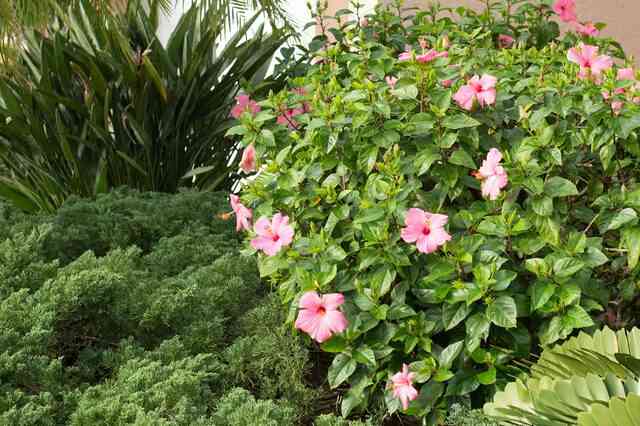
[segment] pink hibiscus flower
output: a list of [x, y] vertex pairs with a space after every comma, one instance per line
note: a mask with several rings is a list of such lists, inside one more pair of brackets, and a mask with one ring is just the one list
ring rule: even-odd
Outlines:
[[474, 175], [477, 179], [481, 181], [482, 196], [489, 197], [490, 200], [496, 200], [498, 197], [501, 191], [508, 183], [508, 177], [506, 172], [503, 167], [499, 164], [502, 159], [502, 154], [498, 149], [492, 148], [489, 152], [481, 167]]
[[385, 80], [387, 84], [390, 89], [394, 89], [396, 84], [398, 80], [399, 79], [393, 76], [387, 76], [386, 75]]
[[477, 101], [480, 106], [483, 107], [495, 104], [496, 98], [496, 89], [495, 89], [497, 81], [496, 77], [486, 74], [485, 74], [480, 77], [476, 75], [469, 80], [466, 85], [462, 86], [456, 93], [453, 98], [461, 108], [469, 111], [473, 109], [474, 103]]
[[417, 398], [418, 392], [413, 386], [413, 380], [415, 377], [415, 373], [409, 373], [409, 367], [404, 363], [401, 371], [392, 376], [391, 382], [393, 396], [401, 401], [403, 410], [407, 410], [409, 403]]
[[447, 215], [429, 213], [417, 208], [412, 208], [408, 210], [405, 219], [405, 223], [406, 227], [401, 230], [401, 238], [408, 243], [415, 243], [419, 252], [424, 253], [431, 253], [437, 250], [441, 246], [451, 239], [451, 235], [448, 234], [444, 228], [448, 220]]
[[595, 37], [599, 35], [599, 31], [592, 22], [587, 22], [583, 24], [584, 23], [575, 22], [574, 25], [575, 31], [581, 35]]
[[402, 53], [401, 53], [398, 58], [399, 61], [407, 61], [412, 59], [413, 55], [414, 54], [410, 51], [406, 51]]
[[561, 20], [568, 23], [576, 21], [577, 19], [575, 8], [575, 0], [556, 0], [553, 6], [553, 11], [559, 16]]
[[597, 79], [601, 76], [602, 72], [613, 67], [613, 62], [612, 58], [606, 55], [598, 55], [598, 47], [580, 43], [577, 47], [569, 49], [567, 56], [568, 60], [579, 65], [580, 69], [578, 76], [581, 79], [586, 79], [593, 76]]
[[287, 126], [291, 129], [298, 129], [298, 124], [294, 117], [298, 115], [302, 114], [306, 111], [302, 108], [293, 108], [285, 110], [282, 114], [278, 116], [276, 122], [278, 124]]
[[416, 58], [417, 61], [423, 63], [427, 63], [432, 61], [438, 58], [444, 57], [448, 57], [448, 52], [445, 51], [441, 52], [432, 49], [420, 55], [417, 55]]
[[274, 256], [284, 247], [290, 245], [293, 239], [294, 233], [293, 229], [289, 224], [289, 217], [278, 213], [273, 216], [271, 222], [267, 217], [262, 217], [255, 223], [254, 228], [257, 237], [251, 240], [251, 246], [257, 250], [262, 250], [267, 256]]
[[240, 95], [236, 97], [236, 105], [232, 109], [230, 114], [233, 118], [238, 119], [244, 112], [249, 111], [254, 117], [261, 110], [260, 106], [247, 95]]
[[453, 82], [454, 81], [450, 79], [446, 79], [441, 82], [441, 84], [444, 88], [448, 88], [452, 86]]
[[299, 304], [300, 310], [295, 323], [295, 327], [307, 333], [313, 339], [320, 343], [326, 341], [335, 333], [341, 333], [349, 326], [346, 318], [342, 312], [337, 308], [344, 303], [344, 296], [339, 293], [326, 294], [321, 297], [316, 291], [311, 291], [304, 294], [301, 298]]
[[498, 39], [499, 47], [504, 48], [509, 48], [514, 44], [515, 40], [514, 38], [508, 35], [504, 34], [499, 34]]
[[630, 68], [625, 68], [617, 70], [617, 80], [621, 81], [630, 80], [635, 80], [635, 74], [633, 68], [629, 67]]
[[245, 230], [250, 230], [251, 228], [252, 210], [244, 206], [240, 201], [239, 196], [232, 194], [230, 196], [230, 202], [232, 209], [236, 216], [236, 231]]
[[254, 146], [252, 143], [243, 150], [240, 167], [245, 173], [249, 173], [256, 170], [256, 151]]

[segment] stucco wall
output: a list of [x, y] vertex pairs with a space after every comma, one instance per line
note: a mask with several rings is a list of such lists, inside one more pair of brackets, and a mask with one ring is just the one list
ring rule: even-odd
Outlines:
[[[583, 21], [603, 22], [607, 24], [607, 28], [603, 31], [603, 35], [613, 37], [620, 41], [628, 54], [632, 54], [636, 60], [636, 64], [640, 64], [640, 25], [637, 20], [640, 16], [640, 0], [576, 0], [578, 18]], [[476, 0], [440, 0], [441, 4], [448, 6], [457, 6], [461, 5], [470, 6], [476, 6], [481, 3]], [[407, 7], [412, 6], [424, 6], [429, 4], [430, 0], [406, 0]], [[381, 0], [385, 4], [389, 4], [392, 0]]]

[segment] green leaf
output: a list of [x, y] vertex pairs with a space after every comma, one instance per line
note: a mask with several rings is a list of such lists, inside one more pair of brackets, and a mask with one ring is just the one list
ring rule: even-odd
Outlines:
[[454, 115], [450, 115], [444, 118], [442, 125], [446, 128], [456, 130], [464, 128], [475, 127], [480, 125], [480, 122], [464, 114], [456, 114]]
[[382, 219], [386, 213], [385, 209], [378, 207], [366, 208], [368, 209], [361, 210], [354, 220], [354, 224], [360, 224], [372, 222]]
[[354, 372], [357, 366], [356, 360], [344, 354], [339, 354], [334, 359], [328, 371], [328, 381], [331, 389], [335, 389], [348, 379]]
[[640, 257], [640, 227], [634, 227], [622, 230], [622, 241], [624, 246], [627, 250], [627, 261], [629, 269], [632, 270], [637, 267]]
[[466, 303], [459, 303], [454, 305], [445, 304], [443, 307], [443, 322], [446, 330], [450, 330], [456, 326], [466, 318], [469, 312], [469, 309]]
[[620, 129], [620, 136], [624, 139], [628, 138], [631, 132], [640, 127], [640, 114], [634, 114], [629, 117], [624, 116], [618, 118], [618, 121]]
[[449, 369], [455, 359], [459, 356], [462, 351], [464, 347], [464, 341], [460, 341], [451, 344], [444, 349], [441, 353], [438, 360], [439, 364], [439, 369]]
[[579, 194], [576, 186], [570, 181], [564, 178], [555, 176], [549, 179], [545, 184], [544, 191], [546, 195], [553, 198], [557, 197], [561, 197], [574, 196]]
[[322, 343], [321, 347], [323, 351], [331, 353], [340, 353], [344, 351], [347, 347], [347, 343], [343, 336], [337, 334], [332, 336], [329, 340]]
[[496, 381], [496, 368], [492, 366], [486, 371], [478, 374], [477, 373], [476, 377], [481, 384], [486, 385], [490, 385], [495, 383]]
[[591, 317], [580, 305], [575, 305], [570, 307], [563, 318], [563, 326], [567, 327], [578, 328], [591, 327], [589, 326], [595, 325]]
[[584, 267], [584, 263], [578, 259], [572, 258], [562, 258], [555, 261], [553, 266], [554, 274], [559, 277], [568, 277], [573, 275], [579, 271]]
[[396, 97], [403, 100], [410, 99], [416, 99], [419, 93], [418, 89], [416, 85], [408, 85], [391, 90], [391, 94]]
[[354, 351], [353, 355], [355, 360], [360, 363], [367, 365], [376, 366], [376, 358], [374, 353], [372, 349], [365, 345], [363, 345]]
[[551, 298], [555, 292], [556, 287], [550, 280], [540, 279], [535, 282], [531, 288], [531, 310], [534, 311], [540, 308], [548, 302]]
[[635, 222], [638, 217], [636, 211], [632, 208], [625, 208], [614, 215], [610, 218], [604, 222], [601, 228], [601, 232], [606, 232], [618, 229], [623, 226], [631, 222]]
[[486, 314], [488, 319], [497, 326], [505, 328], [513, 328], [517, 326], [517, 309], [515, 301], [511, 296], [501, 296], [494, 301], [487, 307]]
[[465, 323], [466, 327], [466, 334], [468, 338], [475, 340], [485, 340], [489, 335], [490, 326], [490, 322], [486, 315], [482, 313], [478, 313], [471, 316], [467, 319]]
[[451, 154], [449, 159], [449, 163], [465, 167], [471, 169], [476, 169], [477, 167], [472, 158], [464, 149], [460, 148]]
[[531, 204], [532, 208], [535, 213], [541, 216], [551, 216], [553, 212], [553, 199], [548, 196], [533, 196]]
[[482, 234], [487, 235], [502, 237], [507, 237], [507, 227], [502, 216], [491, 216], [484, 219], [478, 226], [477, 231]]

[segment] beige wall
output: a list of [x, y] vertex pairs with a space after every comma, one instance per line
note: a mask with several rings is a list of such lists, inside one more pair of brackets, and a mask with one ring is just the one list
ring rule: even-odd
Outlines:
[[[633, 54], [637, 64], [640, 64], [640, 0], [576, 0], [578, 18], [582, 21], [604, 22], [608, 26], [603, 32], [603, 36], [610, 36], [621, 42], [627, 54]], [[475, 6], [482, 4], [477, 0], [440, 0], [441, 4], [448, 6], [456, 6], [460, 5]], [[423, 6], [429, 4], [430, 0], [406, 0], [406, 6]], [[389, 4], [392, 0], [381, 0], [385, 4]], [[342, 0], [333, 0], [337, 2]]]

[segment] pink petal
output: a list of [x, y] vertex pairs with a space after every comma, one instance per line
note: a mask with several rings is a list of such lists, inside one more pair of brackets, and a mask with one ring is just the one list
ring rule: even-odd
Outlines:
[[270, 256], [274, 255], [279, 251], [280, 247], [274, 242], [272, 238], [263, 236], [259, 236], [251, 240], [251, 246], [257, 250], [262, 250], [266, 254]]
[[405, 224], [408, 226], [414, 225], [418, 225], [422, 227], [427, 218], [426, 213], [422, 209], [416, 208], [410, 208], [405, 216]]
[[281, 228], [278, 234], [279, 238], [279, 241], [282, 246], [288, 246], [292, 242], [294, 234], [294, 231], [292, 227], [288, 225], [282, 227]]
[[448, 217], [447, 215], [430, 213], [429, 215], [428, 213], [428, 220], [432, 229], [435, 228], [440, 228], [444, 227], [447, 223], [448, 221]]
[[400, 61], [404, 61], [411, 60], [412, 58], [412, 53], [408, 51], [401, 53], [398, 58]]
[[327, 310], [323, 317], [323, 324], [329, 328], [333, 333], [340, 333], [346, 330], [348, 326], [348, 323], [343, 313], [337, 310]]
[[317, 292], [313, 291], [308, 292], [304, 293], [299, 302], [299, 307], [305, 309], [315, 310], [319, 308], [323, 303], [322, 299]]
[[231, 207], [234, 212], [237, 212], [238, 207], [240, 204], [240, 198], [238, 195], [232, 194], [230, 196], [230, 201]]
[[255, 223], [254, 227], [254, 231], [257, 235], [261, 236], [265, 236], [271, 238], [271, 223], [268, 218], [264, 217], [262, 217]]
[[606, 55], [601, 55], [594, 60], [591, 65], [592, 72], [596, 75], [600, 75], [604, 71], [611, 68], [613, 65], [613, 59]]
[[470, 112], [473, 108], [473, 104], [476, 97], [476, 93], [474, 89], [469, 85], [461, 86], [453, 97], [454, 101], [462, 108]]
[[578, 50], [575, 48], [570, 48], [567, 53], [567, 57], [569, 61], [574, 63], [579, 64], [581, 63], [581, 57]]
[[317, 327], [320, 321], [321, 316], [316, 310], [308, 309], [302, 309], [298, 312], [298, 316], [295, 323], [295, 327], [309, 334], [311, 334]]
[[500, 194], [501, 184], [501, 179], [497, 176], [491, 176], [483, 180], [481, 185], [482, 195], [489, 198], [491, 200], [496, 200]]
[[337, 309], [341, 305], [344, 303], [344, 296], [339, 293], [330, 293], [322, 296], [322, 304], [325, 308], [325, 309], [329, 311], [333, 311]]
[[497, 78], [491, 75], [485, 74], [484, 73], [479, 82], [483, 90], [487, 90], [495, 88], [497, 83]]
[[484, 107], [485, 106], [489, 106], [495, 104], [496, 98], [496, 90], [494, 89], [489, 89], [481, 92], [477, 94], [477, 98], [480, 105], [480, 106]]
[[416, 225], [418, 224], [413, 224], [401, 229], [401, 237], [405, 242], [409, 243], [413, 243], [417, 241], [423, 234], [424, 224]]
[[617, 79], [622, 81], [627, 80], [634, 80], [635, 78], [635, 74], [633, 68], [622, 68], [624, 69], [619, 69], [617, 73]]
[[243, 150], [242, 159], [241, 157], [240, 167], [245, 173], [249, 173], [256, 170], [256, 153], [254, 145], [251, 144]]

